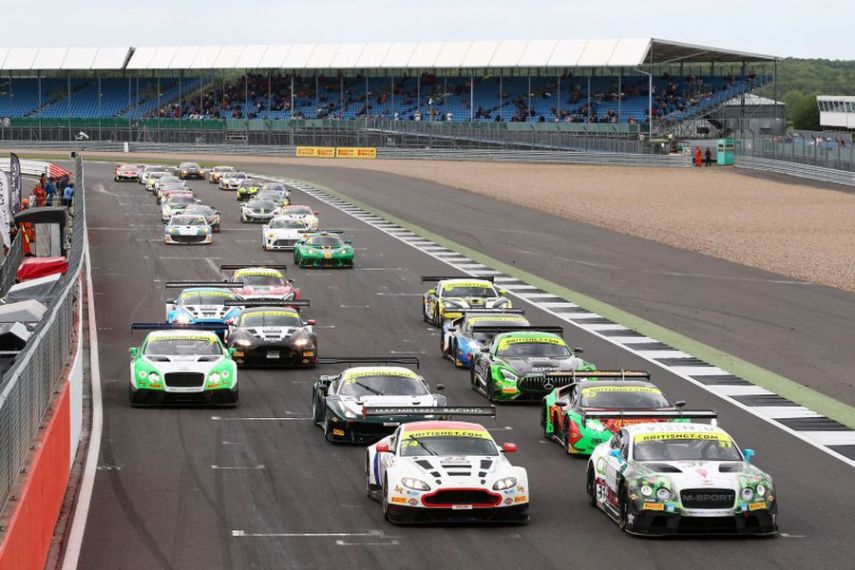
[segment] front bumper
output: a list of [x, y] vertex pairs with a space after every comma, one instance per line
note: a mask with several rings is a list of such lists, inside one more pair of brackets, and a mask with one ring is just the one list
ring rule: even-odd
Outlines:
[[240, 366], [257, 367], [297, 367], [310, 368], [317, 365], [317, 350], [313, 348], [306, 350], [287, 345], [277, 344], [266, 344], [250, 347], [233, 346], [235, 350], [233, 358]]
[[274, 216], [274, 214], [255, 214], [248, 212], [241, 212], [241, 221], [245, 223], [266, 223], [270, 221]]
[[343, 419], [333, 416], [328, 420], [329, 426], [326, 438], [330, 441], [343, 443], [366, 444], [373, 443], [393, 433], [402, 422], [390, 421], [383, 422], [377, 421], [366, 421], [359, 419]]
[[637, 511], [633, 508], [633, 518], [626, 530], [631, 534], [656, 536], [667, 535], [753, 535], [760, 536], [777, 534], [777, 503], [774, 502], [771, 509], [751, 512], [740, 512], [727, 516], [707, 517], [687, 516], [676, 513], [668, 513], [648, 511]]
[[293, 250], [298, 240], [294, 239], [269, 239], [265, 238], [264, 249], [277, 251], [280, 250]]
[[217, 389], [194, 392], [166, 392], [162, 390], [138, 389], [131, 387], [130, 394], [133, 405], [146, 406], [187, 405], [216, 406], [222, 405], [227, 406], [232, 406], [238, 403], [238, 394], [237, 387], [230, 389]]
[[390, 521], [403, 524], [434, 523], [523, 523], [529, 520], [529, 503], [524, 503], [508, 506], [501, 506], [485, 508], [474, 508], [466, 510], [461, 510], [449, 508], [431, 508], [393, 504], [389, 504]]
[[178, 175], [180, 179], [204, 179], [203, 173], [196, 171], [197, 172], [190, 171], [188, 172], [182, 172]]
[[352, 268], [354, 263], [352, 257], [349, 258], [339, 257], [326, 258], [322, 256], [309, 256], [301, 255], [299, 259], [299, 267], [306, 267], [331, 268]]
[[175, 236], [168, 234], [165, 237], [165, 243], [172, 245], [203, 245], [212, 243], [213, 239], [212, 234], [208, 234], [200, 236]]
[[117, 173], [113, 176], [115, 181], [138, 181], [139, 177], [138, 174], [121, 173]]

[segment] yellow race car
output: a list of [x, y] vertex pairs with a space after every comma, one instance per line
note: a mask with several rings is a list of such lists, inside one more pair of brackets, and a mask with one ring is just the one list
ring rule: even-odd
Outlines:
[[422, 282], [436, 282], [434, 288], [428, 290], [423, 296], [423, 319], [437, 327], [441, 327], [444, 321], [460, 318], [466, 309], [508, 309], [512, 307], [510, 299], [506, 297], [507, 291], [496, 288], [491, 278], [432, 276], [422, 276]]

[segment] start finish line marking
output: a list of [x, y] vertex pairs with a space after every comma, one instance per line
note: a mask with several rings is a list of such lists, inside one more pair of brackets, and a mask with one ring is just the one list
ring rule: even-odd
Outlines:
[[309, 533], [287, 532], [248, 532], [244, 530], [232, 530], [232, 537], [239, 537], [276, 538], [339, 538], [362, 537], [382, 538], [386, 536], [382, 530], [372, 530], [365, 532], [350, 533], [344, 532], [323, 532]]

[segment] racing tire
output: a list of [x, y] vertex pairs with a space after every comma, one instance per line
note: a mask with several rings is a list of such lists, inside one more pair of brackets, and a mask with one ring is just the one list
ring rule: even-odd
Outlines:
[[422, 301], [421, 310], [421, 312], [422, 320], [427, 323], [431, 323], [431, 322], [426, 312], [425, 307], [424, 301]]
[[370, 461], [370, 455], [366, 450], [365, 459], [365, 467], [366, 495], [370, 498], [376, 498], [376, 494], [379, 488], [376, 484], [370, 484], [370, 472], [371, 468]]
[[487, 399], [491, 404], [496, 402], [495, 395], [494, 386], [492, 381], [487, 381], [485, 390]]
[[392, 517], [388, 500], [388, 491], [385, 479], [381, 489], [382, 496], [381, 501], [384, 519], [388, 522], [394, 523], [394, 521]]
[[129, 385], [128, 391], [129, 397], [129, 403], [131, 407], [138, 407], [142, 405], [142, 400], [140, 399], [138, 394], [134, 391], [133, 387]]
[[324, 418], [321, 417], [321, 408], [318, 397], [316, 392], [313, 396], [312, 405], [312, 420], [315, 425], [320, 426], [322, 425]]
[[594, 473], [593, 468], [589, 465], [587, 472], [586, 487], [586, 491], [588, 500], [588, 504], [592, 507], [597, 508], [596, 490], [596, 486]]
[[474, 364], [473, 362], [473, 366], [470, 370], [470, 384], [473, 391], [479, 392], [478, 388], [476, 384], [476, 380], [474, 368]]
[[324, 431], [324, 436], [325, 440], [329, 443], [334, 443], [334, 440], [331, 435], [331, 430], [328, 419], [324, 418], [322, 422], [322, 426]]
[[565, 431], [561, 436], [561, 440], [564, 446], [565, 451], [568, 456], [577, 456], [578, 454], [570, 440], [569, 431]]
[[629, 524], [629, 505], [625, 483], [621, 482], [618, 495], [618, 507], [619, 511], [618, 516], [618, 524], [620, 529], [625, 532], [628, 532]]
[[212, 232], [215, 233], [220, 233], [221, 229], [220, 228], [220, 224], [215, 224], [217, 225], [212, 226]]
[[441, 327], [442, 325], [439, 308], [437, 307], [434, 312], [432, 319], [432, 324], [437, 327]]

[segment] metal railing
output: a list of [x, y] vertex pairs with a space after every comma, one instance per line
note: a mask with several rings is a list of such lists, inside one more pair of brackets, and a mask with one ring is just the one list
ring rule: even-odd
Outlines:
[[0, 380], [0, 488], [0, 508], [6, 504], [10, 491], [22, 469], [47, 411], [53, 395], [63, 381], [63, 373], [70, 355], [75, 332], [75, 308], [80, 296], [79, 277], [84, 257], [85, 223], [85, 193], [82, 161], [78, 158], [74, 166], [75, 193], [74, 198], [74, 217], [71, 233], [71, 244], [67, 256], [69, 264], [67, 273], [60, 279], [56, 294], [43, 318], [38, 324], [23, 351], [18, 354], [13, 365]]
[[748, 156], [737, 156], [735, 166], [742, 168], [797, 177], [814, 181], [851, 186], [855, 186], [855, 172], [822, 167], [809, 164]]
[[855, 172], [855, 151], [851, 133], [836, 132], [794, 131], [781, 135], [759, 135], [748, 132], [736, 139], [737, 156], [767, 159], [782, 162], [796, 163], [831, 169]]

